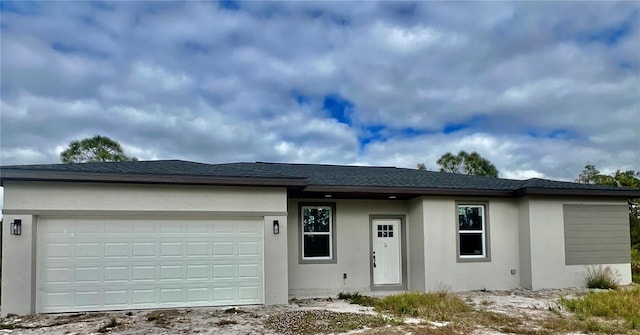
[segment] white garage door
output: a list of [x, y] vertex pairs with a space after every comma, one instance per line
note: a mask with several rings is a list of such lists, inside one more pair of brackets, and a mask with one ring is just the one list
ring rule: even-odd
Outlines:
[[124, 219], [99, 218], [39, 218], [37, 225], [37, 312], [62, 312], [145, 308], [259, 304], [263, 302], [263, 221], [259, 219]]

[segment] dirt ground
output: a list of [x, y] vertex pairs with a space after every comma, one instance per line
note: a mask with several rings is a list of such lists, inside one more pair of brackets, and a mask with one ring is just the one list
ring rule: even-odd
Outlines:
[[[373, 308], [354, 305], [335, 298], [292, 300], [289, 305], [269, 306], [245, 306], [233, 308], [203, 308], [144, 310], [64, 314], [45, 314], [29, 316], [10, 316], [0, 320], [0, 334], [46, 334], [57, 335], [88, 334], [217, 334], [243, 335], [256, 334], [268, 335], [284, 334], [268, 324], [271, 316], [278, 316], [279, 322], [310, 322], [292, 318], [298, 311], [313, 311], [313, 313], [354, 313], [349, 315], [377, 316]], [[526, 290], [500, 291], [477, 291], [457, 293], [462, 299], [477, 309], [487, 310], [512, 316], [525, 316], [537, 319], [551, 317], [559, 307], [557, 302], [560, 297], [571, 297], [583, 294], [583, 289], [530, 291]], [[403, 324], [371, 329], [365, 328], [348, 332], [352, 334], [362, 333], [389, 334], [414, 334], [416, 327], [434, 327], [446, 326], [446, 323], [441, 323], [409, 318], [403, 320]], [[480, 335], [501, 334], [498, 332], [480, 328], [472, 333]], [[295, 327], [291, 330], [286, 334], [295, 334]]]

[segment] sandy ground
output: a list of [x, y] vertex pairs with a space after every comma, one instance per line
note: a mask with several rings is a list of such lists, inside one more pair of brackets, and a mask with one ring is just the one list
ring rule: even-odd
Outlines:
[[[343, 313], [377, 314], [372, 308], [355, 305], [339, 300], [327, 298], [325, 299], [312, 299], [292, 300], [289, 305], [269, 306], [246, 306], [234, 308], [201, 308], [123, 311], [102, 313], [46, 314], [27, 316], [11, 316], [0, 320], [0, 334], [49, 334], [54, 335], [93, 334], [221, 334], [239, 335], [260, 334], [266, 335], [277, 334], [266, 326], [265, 321], [272, 315], [303, 310], [319, 310]], [[458, 293], [461, 298], [478, 309], [482, 309], [510, 315], [526, 315], [533, 318], [543, 318], [551, 313], [550, 310], [558, 307], [557, 300], [561, 297], [570, 297], [582, 294], [584, 290], [575, 289], [571, 290], [551, 290], [534, 292], [525, 290], [503, 291], [477, 291]], [[406, 324], [420, 324], [429, 320], [405, 319]], [[500, 334], [490, 331], [478, 330], [477, 334]], [[385, 329], [381, 333], [392, 333], [391, 329]], [[431, 323], [437, 327], [445, 324]]]

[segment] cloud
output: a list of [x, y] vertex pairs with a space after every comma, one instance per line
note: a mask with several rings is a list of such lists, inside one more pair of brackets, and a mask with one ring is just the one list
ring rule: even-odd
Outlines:
[[269, 161], [410, 166], [425, 162], [433, 170], [438, 157], [448, 151], [476, 151], [493, 162], [506, 178], [546, 177], [572, 180], [588, 162], [603, 170], [640, 169], [639, 69], [640, 11], [634, 2], [585, 3], [407, 2], [356, 3], [344, 2], [197, 2], [15, 3], [3, 7], [0, 116], [2, 164], [58, 162], [58, 154], [70, 141], [98, 134], [117, 139], [129, 153], [142, 159], [186, 159], [204, 162]]

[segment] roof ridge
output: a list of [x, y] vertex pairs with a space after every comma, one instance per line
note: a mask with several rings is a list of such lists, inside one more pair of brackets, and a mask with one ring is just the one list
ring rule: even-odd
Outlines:
[[[356, 167], [379, 168], [385, 168], [404, 169], [408, 168], [400, 168], [393, 166], [388, 166], [366, 165], [354, 165], [340, 164], [318, 163], [300, 163], [278, 162], [270, 162], [256, 161], [255, 164], [283, 165], [309, 166], [322, 166], [345, 167], [351, 167], [358, 168]], [[252, 164], [251, 162], [243, 162], [245, 163]]]

